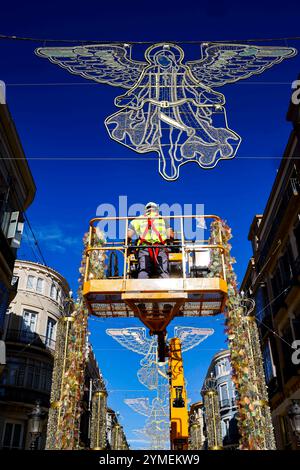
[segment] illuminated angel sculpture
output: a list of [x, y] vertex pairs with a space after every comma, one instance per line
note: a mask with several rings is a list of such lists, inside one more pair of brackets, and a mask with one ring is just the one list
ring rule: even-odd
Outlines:
[[258, 74], [287, 58], [294, 56], [296, 52], [295, 48], [254, 46], [241, 44], [207, 43], [201, 45], [201, 59], [183, 63], [184, 55], [183, 49], [175, 44], [154, 44], [145, 51], [146, 62], [131, 59], [131, 46], [126, 44], [101, 44], [72, 47], [45, 47], [36, 50], [37, 55], [43, 57], [75, 74], [94, 81], [128, 89], [126, 93], [115, 98], [115, 104], [120, 110], [107, 118], [104, 123], [111, 138], [137, 152], [142, 154], [154, 151], [159, 154], [159, 172], [167, 180], [177, 180], [180, 166], [188, 162], [196, 162], [203, 168], [212, 168], [222, 159], [229, 159], [235, 156], [241, 141], [240, 136], [228, 127], [224, 95], [212, 89]]
[[[137, 371], [138, 380], [150, 390], [156, 391], [156, 396], [151, 400], [145, 397], [133, 398], [129, 398], [124, 400], [126, 404], [132, 408], [135, 412], [147, 417], [145, 427], [141, 430], [144, 435], [149, 441], [151, 450], [165, 449], [169, 440], [169, 387], [168, 362], [158, 362], [157, 342], [155, 337], [147, 338], [145, 327], [127, 327], [129, 328], [107, 329], [106, 333], [116, 340], [120, 344], [126, 348], [143, 356], [140, 362], [142, 367]], [[185, 326], [176, 326], [174, 329], [174, 336], [180, 339], [183, 353], [197, 346], [215, 332], [210, 328], [201, 328]]]

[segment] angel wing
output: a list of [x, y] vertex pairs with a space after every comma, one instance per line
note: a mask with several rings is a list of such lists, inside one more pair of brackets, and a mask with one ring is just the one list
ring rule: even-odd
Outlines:
[[201, 45], [202, 58], [199, 60], [186, 62], [193, 76], [202, 83], [207, 86], [216, 87], [231, 83], [237, 82], [238, 80], [245, 79], [255, 74], [260, 74], [270, 67], [283, 61], [284, 59], [293, 57], [297, 54], [297, 50], [293, 48], [283, 47], [271, 47], [236, 44], [211, 43]]
[[49, 47], [39, 48], [35, 50], [36, 55], [44, 58], [48, 58], [52, 63], [56, 64], [74, 74], [98, 82], [130, 89], [135, 85], [147, 63], [133, 60], [131, 58], [131, 45], [99, 44], [95, 45], [89, 45], [73, 47]]
[[149, 398], [136, 398], [134, 399], [125, 399], [124, 402], [136, 412], [147, 417], [151, 416], [150, 415], [150, 409]]
[[174, 336], [179, 338], [181, 342], [181, 348], [183, 353], [193, 348], [198, 345], [208, 337], [214, 333], [214, 329], [207, 328], [185, 327], [179, 326], [174, 328]]
[[106, 333], [112, 337], [120, 344], [130, 350], [142, 355], [146, 355], [149, 351], [152, 341], [153, 340], [146, 338], [146, 329], [143, 327], [133, 327], [131, 328], [111, 329], [107, 329]]

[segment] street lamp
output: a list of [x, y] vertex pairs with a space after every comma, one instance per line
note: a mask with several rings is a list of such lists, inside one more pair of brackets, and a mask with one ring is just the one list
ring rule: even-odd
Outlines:
[[31, 450], [37, 450], [38, 448], [38, 440], [42, 433], [43, 423], [44, 417], [45, 419], [46, 412], [42, 410], [40, 404], [41, 404], [40, 400], [37, 400], [34, 408], [28, 414], [29, 419], [28, 426], [28, 430], [31, 437], [30, 451]]
[[64, 302], [64, 306], [65, 314], [66, 316], [70, 316], [73, 310], [74, 303], [73, 294], [72, 290], [70, 290], [68, 295], [65, 299]]
[[293, 433], [296, 437], [297, 442], [297, 446], [300, 446], [300, 400], [292, 400], [292, 402], [288, 409], [288, 415]]

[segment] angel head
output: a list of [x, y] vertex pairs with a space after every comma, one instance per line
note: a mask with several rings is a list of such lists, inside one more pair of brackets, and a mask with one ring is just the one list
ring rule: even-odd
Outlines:
[[184, 53], [181, 47], [171, 44], [156, 44], [146, 50], [145, 55], [146, 60], [151, 64], [159, 65], [160, 67], [165, 68], [181, 63], [184, 57]]

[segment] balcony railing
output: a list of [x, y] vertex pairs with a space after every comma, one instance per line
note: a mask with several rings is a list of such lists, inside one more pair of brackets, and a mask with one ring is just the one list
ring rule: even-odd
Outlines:
[[31, 346], [37, 347], [48, 350], [54, 353], [55, 347], [55, 341], [52, 339], [34, 332], [24, 330], [16, 329], [9, 329], [6, 334], [5, 340], [18, 343], [27, 344]]
[[227, 408], [231, 408], [237, 406], [236, 404], [236, 400], [233, 398], [229, 399], [225, 399], [220, 401], [220, 409], [223, 410]]
[[32, 390], [20, 387], [9, 386], [1, 385], [0, 388], [0, 401], [8, 402], [11, 401], [15, 402], [31, 404], [35, 404], [37, 400], [41, 400], [41, 405], [48, 408], [50, 404], [50, 392], [44, 392], [37, 390]]

